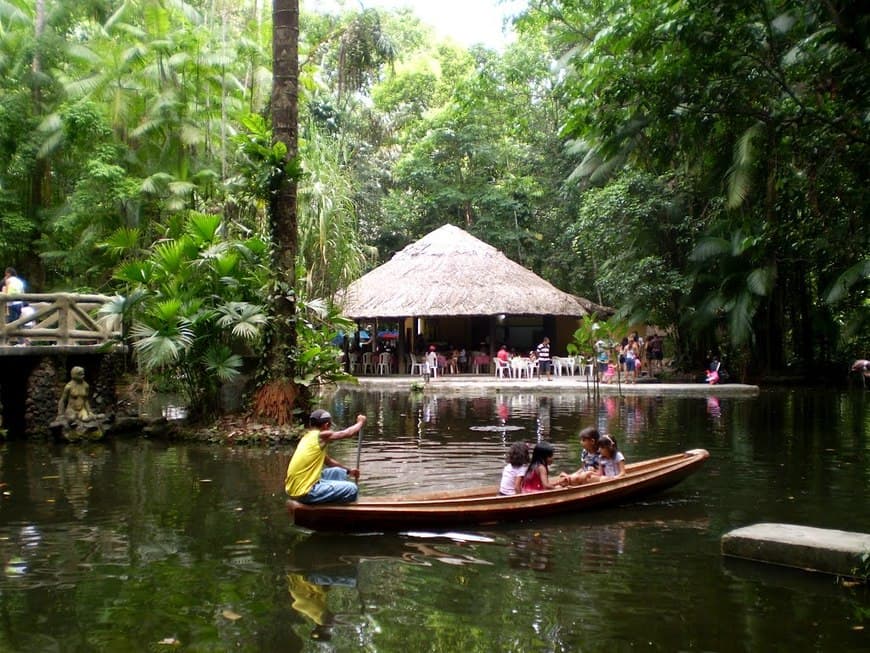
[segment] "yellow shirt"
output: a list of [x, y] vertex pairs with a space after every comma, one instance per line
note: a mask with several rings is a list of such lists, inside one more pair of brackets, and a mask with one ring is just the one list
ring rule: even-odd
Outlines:
[[317, 625], [324, 625], [328, 620], [327, 598], [325, 589], [305, 579], [301, 574], [288, 574], [289, 591], [294, 600], [292, 608], [311, 619]]
[[5, 281], [3, 290], [5, 294], [24, 294], [24, 284], [22, 280], [15, 276], [11, 276]]
[[321, 446], [319, 437], [320, 429], [312, 429], [307, 431], [300, 440], [288, 466], [285, 479], [285, 492], [292, 497], [298, 497], [306, 495], [320, 478], [327, 454], [327, 446]]

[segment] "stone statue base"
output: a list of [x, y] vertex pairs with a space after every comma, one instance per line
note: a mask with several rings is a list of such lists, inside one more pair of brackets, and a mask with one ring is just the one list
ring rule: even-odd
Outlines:
[[59, 417], [50, 424], [50, 428], [57, 438], [63, 441], [71, 443], [85, 441], [96, 441], [102, 439], [107, 428], [110, 424], [112, 420], [104, 415], [96, 414], [92, 419], [86, 420], [71, 420], [63, 417]]

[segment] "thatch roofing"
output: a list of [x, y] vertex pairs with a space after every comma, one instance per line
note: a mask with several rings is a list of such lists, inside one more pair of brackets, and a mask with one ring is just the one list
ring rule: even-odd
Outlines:
[[455, 226], [445, 225], [404, 248], [389, 261], [350, 284], [336, 299], [344, 315], [353, 319], [376, 318], [511, 315], [542, 315], [583, 316], [589, 313], [583, 302], [591, 303], [559, 290], [542, 278], [506, 257], [502, 252]]

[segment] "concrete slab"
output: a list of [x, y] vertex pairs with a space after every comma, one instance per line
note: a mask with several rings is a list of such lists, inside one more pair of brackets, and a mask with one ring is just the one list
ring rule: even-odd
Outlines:
[[[581, 376], [555, 376], [551, 382], [546, 379], [506, 379], [488, 375], [460, 374], [439, 376], [425, 383], [424, 391], [441, 394], [455, 391], [465, 393], [469, 391], [482, 392], [559, 392], [586, 393], [595, 391], [594, 383]], [[753, 397], [759, 394], [759, 387], [754, 385], [731, 383], [712, 386], [702, 383], [639, 383], [633, 384], [598, 384], [598, 392], [603, 395], [690, 396], [709, 397]], [[359, 376], [357, 384], [348, 384], [347, 387], [360, 387], [376, 390], [410, 390], [411, 383], [419, 383], [424, 380], [419, 376], [393, 374], [381, 376]]]
[[870, 534], [779, 523], [760, 523], [727, 532], [721, 539], [721, 549], [723, 555], [849, 577], [861, 574], [864, 567], [861, 557], [870, 551]]

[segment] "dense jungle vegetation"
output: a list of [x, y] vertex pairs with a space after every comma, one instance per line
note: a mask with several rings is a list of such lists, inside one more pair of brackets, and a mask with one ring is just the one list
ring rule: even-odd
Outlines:
[[848, 359], [868, 354], [868, 210], [870, 16], [858, 0], [673, 0], [532, 0], [516, 21], [517, 39], [502, 52], [439, 40], [408, 11], [372, 11], [350, 1], [340, 14], [318, 13], [317, 2], [303, 2], [298, 19], [298, 160], [272, 135], [273, 10], [297, 4], [292, 0], [149, 0], [0, 0], [0, 260], [19, 269], [33, 291], [86, 289], [123, 295], [115, 309], [129, 321], [142, 367], [158, 372], [182, 366], [192, 396], [239, 369], [238, 339], [261, 347], [270, 309], [270, 253], [276, 225], [269, 211], [276, 168], [299, 179], [291, 293], [298, 311], [293, 372], [305, 385], [335, 364], [327, 343], [340, 320], [325, 298], [404, 246], [447, 221], [464, 228], [565, 290], [617, 308], [622, 318], [672, 328], [673, 353], [686, 367], [697, 366], [710, 349], [720, 349], [748, 378], [788, 374], [816, 378], [827, 369], [844, 378]]

